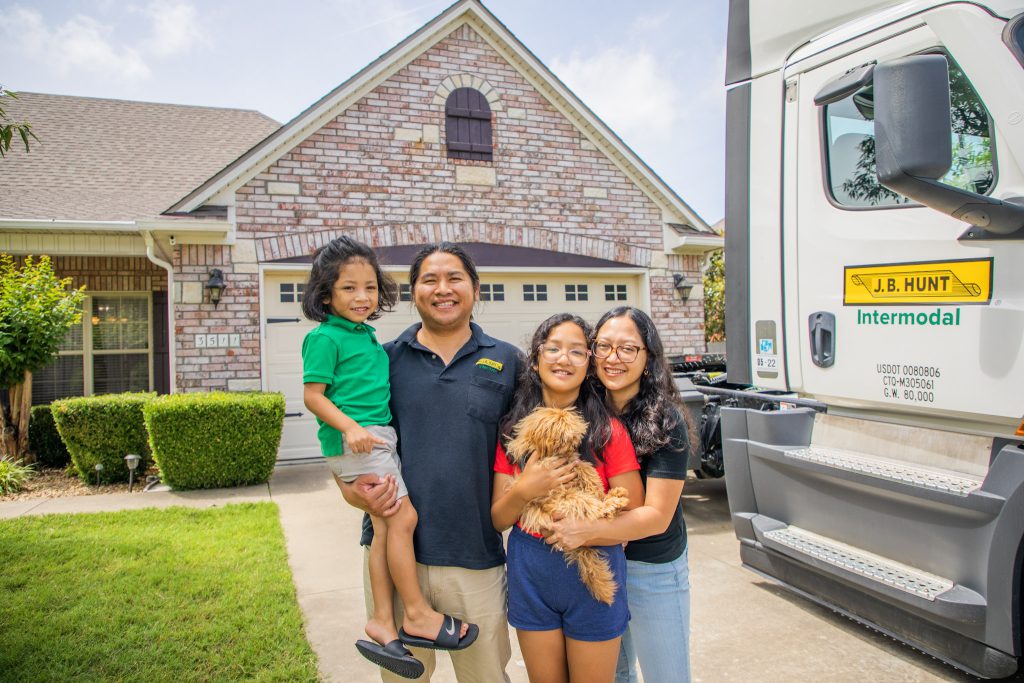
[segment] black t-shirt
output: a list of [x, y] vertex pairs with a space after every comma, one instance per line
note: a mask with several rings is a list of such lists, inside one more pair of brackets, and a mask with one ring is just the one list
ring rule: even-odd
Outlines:
[[[629, 542], [625, 549], [626, 559], [657, 564], [675, 561], [685, 550], [687, 542], [686, 528], [682, 512], [681, 498], [672, 519], [666, 531], [660, 534]], [[680, 415], [678, 426], [670, 433], [669, 442], [640, 462], [640, 472], [645, 489], [650, 478], [685, 480], [689, 453], [689, 442], [686, 424]]]
[[[442, 359], [415, 340], [420, 324], [412, 326], [384, 347], [389, 357], [392, 424], [396, 429], [403, 477], [419, 519], [413, 538], [417, 562], [434, 566], [454, 566], [472, 569], [487, 569], [505, 563], [501, 536], [493, 527], [490, 511], [493, 482], [493, 464], [498, 435], [498, 421], [508, 411], [514, 391], [520, 356], [518, 348], [490, 337], [472, 323], [472, 336], [446, 367]], [[364, 518], [362, 545], [368, 545], [373, 536], [368, 517]]]

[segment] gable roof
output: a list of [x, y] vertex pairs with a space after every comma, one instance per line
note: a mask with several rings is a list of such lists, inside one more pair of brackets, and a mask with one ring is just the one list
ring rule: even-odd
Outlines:
[[191, 211], [247, 182], [310, 135], [351, 106], [404, 66], [464, 24], [468, 24], [588, 139], [647, 194], [664, 212], [667, 220], [690, 224], [703, 233], [713, 234], [703, 219], [690, 207], [634, 152], [491, 13], [477, 0], [458, 0], [446, 10], [322, 98], [168, 209], [167, 213]]
[[256, 111], [54, 95], [24, 92], [4, 103], [7, 113], [16, 120], [28, 119], [39, 139], [27, 154], [18, 140], [0, 165], [0, 219], [99, 221], [128, 221], [159, 216], [168, 206], [228, 164], [253, 145], [279, 128], [279, 123]]

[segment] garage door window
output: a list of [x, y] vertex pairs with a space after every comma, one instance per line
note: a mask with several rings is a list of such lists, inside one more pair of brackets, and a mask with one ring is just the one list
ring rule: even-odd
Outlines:
[[305, 282], [301, 283], [280, 283], [280, 301], [283, 303], [301, 303], [305, 290]]
[[399, 284], [399, 300], [402, 302], [410, 302], [412, 298], [411, 297], [411, 284]]
[[605, 286], [605, 301], [627, 301], [627, 286], [624, 284], [615, 285], [607, 284]]
[[588, 301], [588, 285], [584, 284], [567, 284], [565, 287], [565, 299], [568, 302], [583, 301]]
[[482, 301], [505, 301], [505, 291], [504, 284], [480, 284], [480, 295]]
[[545, 284], [523, 284], [523, 300], [526, 302], [542, 302], [548, 300], [547, 285]]

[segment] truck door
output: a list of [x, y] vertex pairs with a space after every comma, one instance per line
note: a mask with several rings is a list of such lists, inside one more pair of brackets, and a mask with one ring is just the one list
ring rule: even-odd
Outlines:
[[[1023, 414], [1020, 385], [1024, 372], [1021, 350], [1024, 327], [1020, 296], [1023, 290], [1020, 240], [970, 242], [960, 239], [967, 225], [909, 201], [880, 185], [875, 174], [873, 96], [870, 85], [833, 104], [816, 106], [815, 95], [847, 71], [868, 64], [924, 52], [944, 53], [949, 61], [953, 131], [953, 164], [944, 181], [980, 193], [1021, 194], [1020, 174], [1012, 155], [1001, 149], [990, 114], [970, 79], [920, 16], [908, 28], [890, 26], [835, 47], [832, 52], [792, 63], [786, 72], [787, 94], [787, 158], [795, 161], [795, 170], [787, 169], [787, 205], [796, 207], [794, 224], [785, 225], [786, 254], [795, 255], [796, 295], [787, 293], [787, 332], [790, 362], [799, 365], [791, 378], [795, 388], [838, 407], [948, 416], [1016, 424]], [[983, 377], [985, 391], [975, 390]], [[997, 171], [996, 159], [1008, 172]]]

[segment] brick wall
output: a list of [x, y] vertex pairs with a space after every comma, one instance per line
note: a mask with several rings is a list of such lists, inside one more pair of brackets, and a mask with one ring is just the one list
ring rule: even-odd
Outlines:
[[147, 292], [167, 290], [167, 272], [144, 257], [55, 256], [51, 258], [54, 271], [60, 277], [71, 277], [74, 289], [85, 284], [87, 292], [98, 291], [121, 292]]

